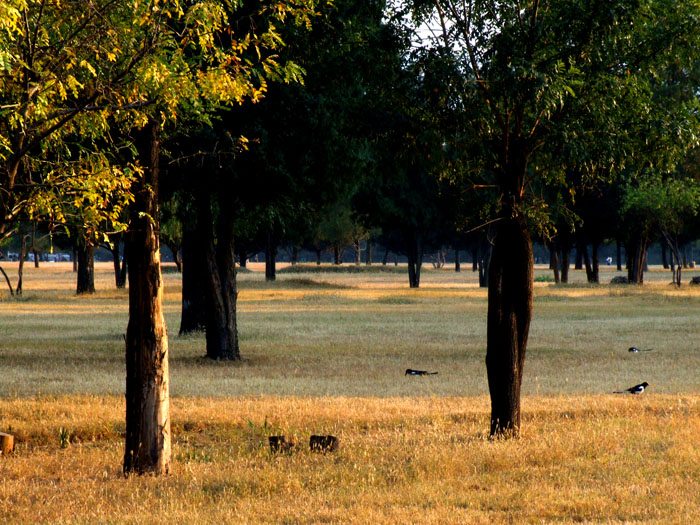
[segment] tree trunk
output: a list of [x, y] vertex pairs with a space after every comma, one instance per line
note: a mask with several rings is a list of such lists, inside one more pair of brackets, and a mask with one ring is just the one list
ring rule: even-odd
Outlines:
[[74, 241], [74, 243], [72, 247], [72, 260], [73, 272], [77, 274], [78, 268], [78, 263], [77, 259], [78, 255], [77, 246]]
[[362, 254], [361, 245], [361, 241], [358, 239], [354, 241], [354, 246], [356, 253], [356, 265], [360, 265], [362, 261], [361, 260], [361, 252]]
[[94, 276], [94, 254], [95, 248], [91, 241], [87, 239], [83, 239], [79, 244], [77, 248], [78, 259], [77, 286], [76, 292], [78, 295], [87, 294], [91, 294], [95, 293]]
[[385, 248], [385, 252], [383, 257], [382, 260], [382, 265], [385, 266], [387, 265], [389, 254], [389, 248]]
[[[239, 346], [237, 328], [236, 308], [237, 298], [234, 241], [234, 222], [232, 216], [224, 213], [226, 203], [222, 202], [220, 208], [221, 212], [218, 221], [216, 246], [211, 235], [207, 241], [206, 257], [207, 265], [208, 287], [206, 333], [206, 345], [207, 357], [214, 360], [240, 360]], [[266, 270], [268, 259], [266, 254]]]
[[158, 229], [158, 158], [159, 150], [158, 127], [155, 123], [149, 123], [138, 135], [136, 143], [143, 172], [142, 178], [137, 184], [134, 202], [131, 207], [129, 226], [127, 238], [129, 258], [129, 321], [126, 334], [126, 434], [123, 470], [126, 476], [132, 473], [168, 474], [171, 469], [171, 443], [169, 397], [168, 340], [162, 305], [163, 283], [161, 274]]
[[124, 262], [121, 261], [120, 252], [120, 239], [117, 237], [110, 246], [110, 251], [113, 257], [113, 264], [115, 280], [115, 284], [116, 288], [121, 289], [125, 287], [125, 274], [122, 270], [123, 265], [126, 263], [126, 257], [124, 257]]
[[296, 245], [292, 247], [291, 256], [291, 265], [294, 266], [297, 264], [298, 260], [298, 248]]
[[[210, 235], [207, 235], [207, 229], [211, 229], [211, 222], [210, 211], [202, 211], [202, 207], [209, 204], [207, 200], [202, 199], [204, 203], [198, 201], [196, 218], [187, 222], [187, 226], [183, 231], [182, 247], [183, 257], [182, 288], [182, 305], [179, 335], [183, 335], [204, 330], [206, 325], [206, 306], [205, 293], [207, 278], [207, 264], [206, 260], [207, 240]], [[203, 223], [209, 221], [207, 225]]]
[[527, 342], [532, 311], [533, 291], [533, 255], [531, 242], [524, 216], [511, 209], [503, 211], [503, 219], [496, 224], [496, 235], [491, 258], [489, 273], [487, 339], [486, 365], [491, 403], [491, 419], [490, 432], [491, 436], [506, 435], [518, 435], [520, 427], [520, 393]]
[[334, 245], [333, 248], [334, 260], [334, 264], [336, 265], [340, 265], [342, 261], [341, 260], [341, 255], [340, 248], [338, 245]]
[[555, 284], [559, 284], [561, 281], [559, 270], [560, 267], [559, 262], [558, 250], [556, 245], [550, 245], [550, 267], [553, 271], [554, 279]]
[[626, 247], [626, 251], [628, 266], [628, 282], [631, 284], [642, 284], [643, 282], [645, 264], [648, 239], [643, 235], [639, 235], [630, 242]]
[[320, 266], [322, 261], [322, 249], [317, 247], [316, 249], [317, 263], [316, 261], [317, 266]]
[[276, 281], [276, 261], [277, 247], [276, 242], [273, 238], [272, 233], [268, 229], [266, 236], [265, 261], [265, 275], [266, 281]]
[[475, 243], [472, 248], [471, 250], [472, 258], [472, 271], [476, 273], [479, 269], [479, 244]]
[[366, 245], [366, 265], [371, 267], [372, 263], [372, 244], [368, 238]]
[[568, 278], [570, 266], [570, 256], [571, 246], [569, 240], [561, 240], [560, 245], [561, 283], [568, 283]]
[[459, 273], [460, 271], [461, 273], [460, 251], [459, 249], [455, 249], [455, 272]]
[[660, 245], [661, 251], [662, 265], [664, 269], [669, 269], [669, 266], [667, 254], [667, 247], [665, 242], [661, 242]]
[[20, 232], [20, 237], [21, 237], [19, 258], [18, 273], [18, 281], [17, 285], [15, 289], [15, 294], [20, 297], [23, 293], [23, 274], [24, 262], [27, 255], [27, 247], [26, 238], [24, 234]]
[[410, 288], [418, 288], [420, 285], [420, 274], [422, 263], [423, 250], [422, 241], [420, 234], [416, 234], [415, 236], [410, 236], [407, 249], [409, 284]]
[[478, 262], [479, 282], [479, 286], [483, 288], [488, 288], [489, 284], [489, 270], [493, 247], [485, 234], [483, 239], [482, 239], [478, 248]]
[[173, 256], [173, 259], [176, 265], [176, 268], [179, 273], [182, 273], [182, 264], [181, 249], [181, 245], [172, 242], [165, 243], [170, 250]]
[[584, 254], [583, 252], [586, 248], [585, 243], [583, 246], [577, 245], [575, 255], [575, 263], [574, 270], [582, 270], [584, 261]]

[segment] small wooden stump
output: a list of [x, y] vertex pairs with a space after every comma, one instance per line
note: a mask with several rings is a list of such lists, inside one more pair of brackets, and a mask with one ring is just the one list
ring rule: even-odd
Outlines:
[[296, 444], [293, 439], [288, 438], [282, 435], [283, 436], [269, 436], [269, 444], [271, 453], [284, 452], [291, 452], [295, 448]]
[[334, 436], [330, 435], [312, 435], [310, 438], [310, 450], [313, 452], [332, 452], [336, 450], [338, 446], [338, 438]]
[[14, 448], [14, 437], [10, 434], [0, 432], [0, 455], [7, 455], [13, 452]]

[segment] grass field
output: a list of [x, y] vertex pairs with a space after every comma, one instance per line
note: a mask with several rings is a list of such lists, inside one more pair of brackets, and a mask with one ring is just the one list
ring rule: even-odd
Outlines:
[[[576, 271], [569, 286], [538, 283], [525, 373], [522, 438], [511, 441], [488, 441], [488, 395], [484, 368], [486, 297], [471, 271], [425, 270], [419, 290], [410, 290], [402, 273], [282, 273], [275, 284], [267, 284], [259, 271], [239, 275], [239, 324], [243, 362], [232, 364], [206, 361], [202, 335], [179, 338], [179, 275], [166, 272], [165, 308], [170, 335], [175, 474], [164, 478], [121, 478], [124, 372], [123, 339], [127, 318], [126, 292], [114, 290], [109, 264], [97, 264], [97, 294], [76, 298], [70, 265], [59, 263], [26, 269], [24, 297], [11, 300], [4, 291], [0, 304], [0, 431], [12, 431], [19, 441], [15, 456], [0, 459], [0, 522], [21, 523], [370, 523], [619, 522], [692, 523], [700, 513], [700, 350], [697, 343], [700, 289], [672, 289], [668, 272], [652, 269], [643, 287], [589, 286]], [[333, 433], [341, 438], [340, 450], [327, 456], [312, 454], [303, 446], [292, 455], [271, 456], [266, 447], [267, 435], [284, 432], [305, 443], [311, 433]], [[610, 393], [645, 380], [653, 384], [643, 396], [618, 396]], [[403, 377], [406, 367], [439, 371], [428, 379]], [[631, 345], [655, 348], [651, 353], [628, 354]], [[604, 283], [616, 273], [603, 267]], [[550, 273], [538, 267], [536, 276]]]

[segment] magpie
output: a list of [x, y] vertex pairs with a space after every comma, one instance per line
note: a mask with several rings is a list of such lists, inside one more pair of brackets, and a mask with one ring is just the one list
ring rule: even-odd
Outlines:
[[627, 389], [623, 391], [616, 391], [613, 393], [620, 394], [642, 394], [644, 391], [649, 385], [649, 383], [645, 382], [642, 383]]
[[648, 352], [653, 350], [652, 348], [646, 349], [641, 349], [637, 347], [630, 347], [628, 350], [628, 352], [634, 353], [643, 352]]
[[405, 375], [419, 376], [430, 375], [435, 375], [439, 373], [437, 372], [431, 372], [420, 370], [409, 369], [411, 368], [405, 370]]

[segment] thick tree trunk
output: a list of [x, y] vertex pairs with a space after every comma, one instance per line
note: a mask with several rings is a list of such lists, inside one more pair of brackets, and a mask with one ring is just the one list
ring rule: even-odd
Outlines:
[[292, 247], [291, 256], [291, 265], [294, 266], [297, 264], [298, 260], [298, 248], [296, 245]]
[[643, 234], [632, 240], [626, 247], [626, 251], [628, 266], [628, 282], [631, 284], [642, 284], [643, 282], [648, 240]]
[[208, 239], [206, 253], [208, 285], [206, 333], [206, 345], [207, 357], [214, 360], [236, 360], [240, 359], [237, 325], [236, 310], [237, 297], [234, 242], [234, 224], [233, 217], [223, 213], [226, 202], [219, 207], [222, 212], [218, 221], [216, 246], [212, 237]]
[[158, 159], [159, 150], [158, 126], [150, 122], [137, 138], [139, 159], [144, 171], [142, 178], [137, 185], [135, 199], [131, 211], [127, 238], [129, 258], [129, 321], [126, 334], [126, 434], [123, 470], [125, 474], [137, 473], [167, 474], [171, 469], [171, 443], [169, 397], [168, 340], [162, 306], [163, 284], [160, 266], [158, 227]]
[[372, 244], [368, 238], [366, 245], [366, 260], [365, 262], [367, 266], [371, 266], [372, 264]]
[[77, 248], [78, 259], [77, 286], [76, 292], [78, 295], [85, 294], [91, 294], [95, 293], [94, 276], [94, 255], [95, 247], [88, 239], [84, 239], [79, 244]]
[[359, 240], [355, 240], [354, 242], [354, 246], [356, 253], [356, 265], [360, 265], [362, 261], [361, 260], [361, 252], [362, 254], [361, 245], [361, 241]]
[[273, 237], [272, 233], [268, 229], [266, 236], [265, 261], [265, 275], [266, 281], [276, 281], [276, 264], [277, 244]]
[[317, 258], [316, 262], [317, 266], [320, 266], [322, 261], [322, 252], [321, 248], [316, 248], [316, 254]]
[[383, 257], [382, 260], [382, 265], [385, 266], [387, 265], [389, 254], [389, 248], [385, 248], [385, 252]]
[[455, 272], [461, 272], [460, 252], [460, 250], [459, 249], [455, 249]]
[[599, 271], [599, 255], [598, 257], [599, 241], [594, 240], [592, 244], [591, 259], [592, 270], [591, 279], [589, 279], [589, 282], [598, 284], [600, 282]]
[[532, 311], [533, 293], [533, 255], [531, 241], [524, 217], [513, 210], [506, 210], [503, 220], [498, 221], [489, 274], [487, 341], [486, 363], [491, 404], [491, 419], [490, 432], [492, 436], [505, 435], [518, 435], [520, 427], [520, 393], [527, 342]]
[[179, 335], [183, 335], [204, 330], [206, 325], [206, 309], [205, 290], [207, 286], [207, 264], [206, 260], [207, 240], [211, 235], [207, 235], [207, 229], [211, 229], [211, 223], [202, 224], [206, 221], [211, 221], [210, 212], [200, 210], [204, 204], [209, 205], [208, 200], [203, 203], [199, 203], [197, 217], [187, 223], [188, 227], [183, 230], [182, 250], [183, 254], [182, 289], [182, 305]]

